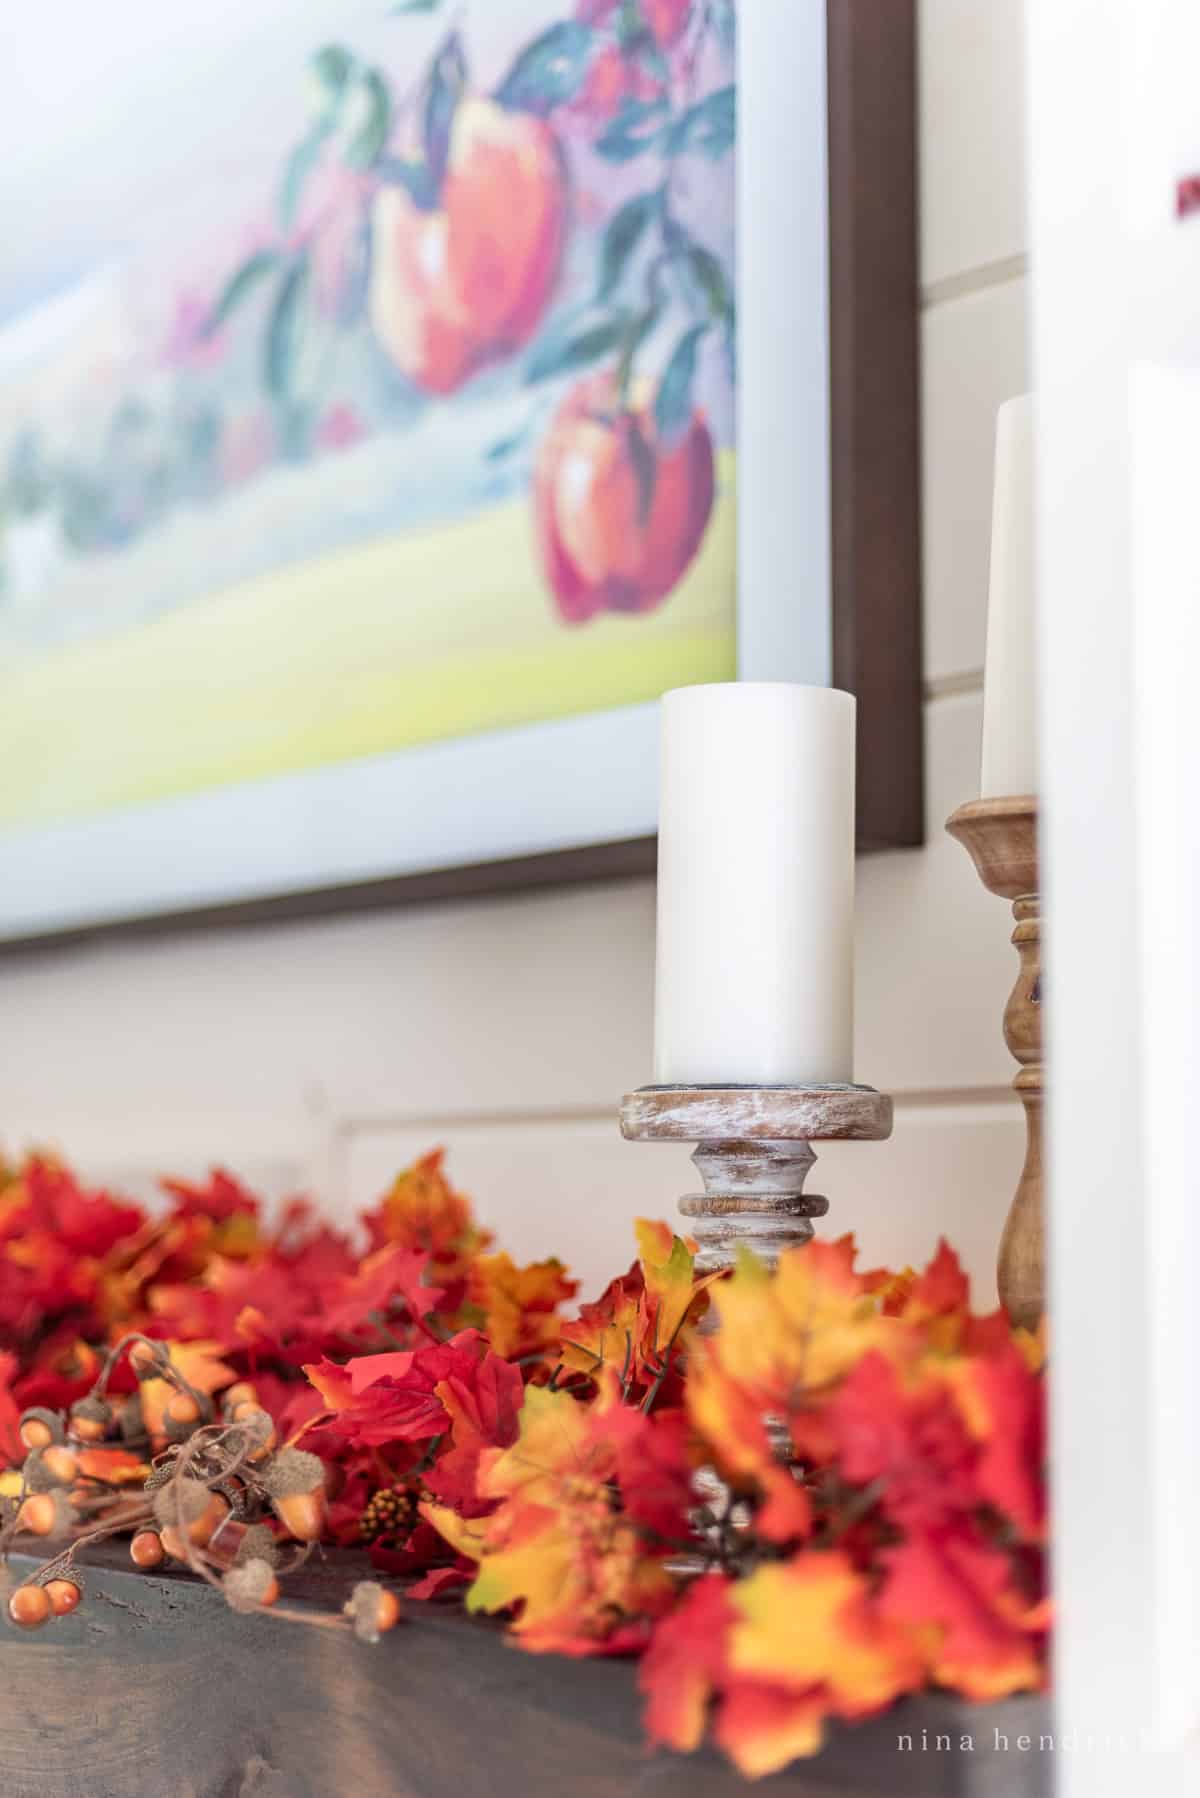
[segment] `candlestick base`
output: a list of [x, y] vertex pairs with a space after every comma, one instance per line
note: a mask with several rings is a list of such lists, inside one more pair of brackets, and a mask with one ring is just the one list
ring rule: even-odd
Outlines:
[[1042, 1034], [1042, 983], [1036, 798], [1018, 796], [983, 799], [960, 806], [947, 822], [946, 830], [965, 846], [986, 889], [1011, 901], [1015, 923], [1012, 939], [1021, 963], [1004, 1015], [1004, 1037], [1011, 1054], [1021, 1064], [1014, 1085], [1026, 1113], [1026, 1158], [1000, 1245], [997, 1272], [999, 1296], [1014, 1323], [1034, 1329], [1043, 1313], [1045, 1284], [1042, 1135], [1043, 1093]]
[[874, 1089], [850, 1084], [813, 1087], [651, 1086], [627, 1095], [620, 1112], [621, 1131], [626, 1140], [695, 1142], [693, 1158], [704, 1188], [703, 1194], [683, 1196], [678, 1205], [699, 1245], [697, 1271], [710, 1272], [732, 1267], [743, 1245], [773, 1267], [783, 1252], [812, 1238], [813, 1220], [828, 1211], [827, 1199], [803, 1191], [816, 1156], [811, 1143], [824, 1140], [879, 1141], [892, 1134], [892, 1101]]

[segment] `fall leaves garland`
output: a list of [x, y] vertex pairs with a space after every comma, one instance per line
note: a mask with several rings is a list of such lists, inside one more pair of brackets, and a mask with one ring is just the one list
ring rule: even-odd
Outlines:
[[[418, 1600], [463, 1593], [468, 1609], [505, 1614], [513, 1640], [531, 1652], [638, 1655], [651, 1740], [690, 1751], [709, 1733], [747, 1775], [763, 1775], [819, 1748], [826, 1718], [862, 1718], [930, 1684], [982, 1701], [1043, 1685], [1047, 1653], [1042, 1346], [1003, 1317], [973, 1315], [966, 1280], [946, 1244], [923, 1274], [858, 1273], [851, 1238], [791, 1251], [773, 1275], [748, 1255], [729, 1277], [695, 1277], [692, 1247], [661, 1224], [638, 1225], [639, 1260], [596, 1301], [572, 1312], [576, 1287], [557, 1260], [520, 1268], [493, 1245], [434, 1153], [408, 1169], [363, 1223], [366, 1255], [295, 1203], [269, 1228], [254, 1197], [223, 1172], [201, 1185], [170, 1182], [159, 1214], [82, 1186], [62, 1164], [40, 1156], [0, 1173], [0, 1465], [8, 1528], [31, 1528], [31, 1494], [61, 1536], [27, 1623], [75, 1608], [71, 1547], [87, 1531], [137, 1528], [134, 1559], [173, 1552], [220, 1585], [237, 1609], [275, 1603], [277, 1570], [319, 1529], [327, 1542], [365, 1544], [378, 1571]], [[272, 1495], [293, 1461], [325, 1474], [300, 1528]], [[346, 1609], [349, 1623], [369, 1638], [396, 1615], [392, 1592], [366, 1581]], [[202, 1541], [170, 1533], [186, 1497], [216, 1521]], [[172, 1493], [167, 1528], [155, 1521], [154, 1489], [184, 1472], [205, 1490]], [[124, 1445], [97, 1436], [123, 1410]]]

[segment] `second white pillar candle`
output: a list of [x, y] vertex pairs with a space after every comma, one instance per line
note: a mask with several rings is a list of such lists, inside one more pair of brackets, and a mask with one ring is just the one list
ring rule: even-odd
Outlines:
[[663, 698], [658, 887], [655, 1080], [660, 1084], [824, 1085], [852, 1081], [855, 804], [855, 702], [849, 694], [826, 688], [747, 682], [678, 689]]

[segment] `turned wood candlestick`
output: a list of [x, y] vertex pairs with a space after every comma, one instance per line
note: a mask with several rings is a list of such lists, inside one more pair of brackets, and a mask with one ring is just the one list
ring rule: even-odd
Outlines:
[[771, 1267], [783, 1251], [811, 1239], [814, 1219], [828, 1211], [827, 1199], [804, 1192], [806, 1178], [816, 1158], [811, 1144], [823, 1140], [883, 1141], [892, 1133], [892, 1101], [873, 1089], [852, 1084], [817, 1087], [651, 1086], [626, 1096], [620, 1114], [621, 1133], [627, 1140], [696, 1142], [693, 1158], [705, 1191], [681, 1198], [678, 1206], [699, 1246], [697, 1271], [708, 1272], [734, 1266], [740, 1245], [748, 1246]]
[[1003, 1016], [1006, 1046], [1021, 1065], [1013, 1084], [1025, 1110], [1027, 1140], [1025, 1162], [1005, 1226], [998, 1257], [998, 1294], [1014, 1323], [1034, 1328], [1043, 1313], [1045, 1283], [1042, 1134], [1043, 1092], [1042, 1035], [1042, 988], [1036, 798], [999, 796], [963, 804], [947, 821], [946, 830], [965, 846], [986, 889], [1011, 901], [1016, 924], [1012, 938], [1020, 959], [1018, 975]]

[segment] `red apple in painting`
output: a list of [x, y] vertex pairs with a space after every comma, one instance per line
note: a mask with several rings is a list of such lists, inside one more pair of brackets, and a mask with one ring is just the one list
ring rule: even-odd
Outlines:
[[578, 383], [565, 400], [541, 448], [535, 478], [535, 519], [544, 569], [564, 622], [581, 623], [603, 610], [640, 614], [654, 609], [677, 585], [700, 547], [711, 511], [715, 484], [712, 438], [703, 415], [696, 410], [676, 441], [665, 445], [657, 439], [651, 386], [638, 382], [627, 409], [619, 408], [613, 375], [607, 372]]
[[379, 340], [402, 372], [429, 393], [455, 392], [476, 370], [524, 345], [535, 332], [550, 297], [559, 268], [566, 227], [566, 177], [556, 138], [545, 120], [478, 98], [463, 100], [455, 113], [446, 172], [436, 210], [422, 210], [401, 185], [382, 188], [375, 204], [373, 265], [369, 299], [370, 318]]

